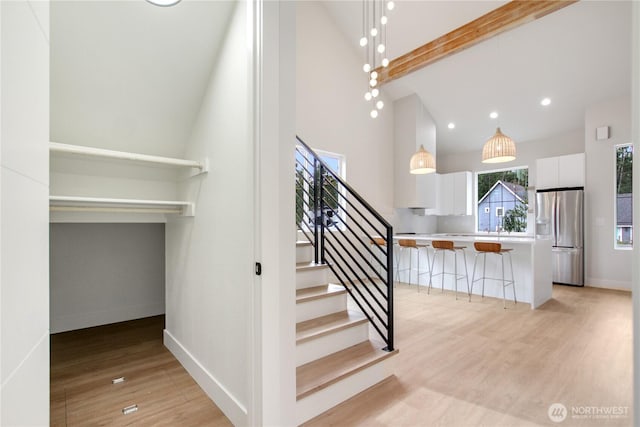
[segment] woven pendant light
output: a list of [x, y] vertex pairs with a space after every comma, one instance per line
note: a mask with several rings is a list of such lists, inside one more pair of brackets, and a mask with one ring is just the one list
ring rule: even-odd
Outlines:
[[410, 163], [410, 174], [425, 174], [432, 173], [436, 171], [436, 167], [435, 160], [433, 156], [430, 152], [426, 151], [422, 143], [419, 149], [411, 158]]
[[482, 163], [500, 163], [515, 160], [516, 154], [515, 142], [509, 137], [501, 132], [500, 128], [498, 127], [494, 136], [491, 137], [484, 145], [482, 152]]

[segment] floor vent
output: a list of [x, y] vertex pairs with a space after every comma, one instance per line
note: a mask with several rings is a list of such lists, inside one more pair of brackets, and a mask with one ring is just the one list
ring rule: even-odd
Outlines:
[[127, 415], [138, 411], [138, 407], [137, 404], [135, 404], [126, 407], [122, 409], [122, 413], [125, 415]]

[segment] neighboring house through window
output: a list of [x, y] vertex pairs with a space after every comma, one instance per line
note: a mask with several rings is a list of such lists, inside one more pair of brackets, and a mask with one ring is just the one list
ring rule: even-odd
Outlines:
[[491, 232], [504, 231], [525, 232], [527, 227], [527, 211], [528, 201], [527, 197], [528, 173], [527, 168], [477, 173], [477, 192], [478, 196], [477, 211], [477, 232], [487, 231]]

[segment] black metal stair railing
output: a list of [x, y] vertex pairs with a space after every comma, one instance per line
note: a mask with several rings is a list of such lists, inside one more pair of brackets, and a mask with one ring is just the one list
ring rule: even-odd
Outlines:
[[314, 246], [314, 263], [327, 264], [336, 278], [347, 291], [351, 298], [386, 344], [385, 350], [394, 351], [393, 279], [394, 275], [392, 227], [367, 201], [354, 190], [305, 143], [297, 136], [296, 157], [296, 220], [298, 228]]

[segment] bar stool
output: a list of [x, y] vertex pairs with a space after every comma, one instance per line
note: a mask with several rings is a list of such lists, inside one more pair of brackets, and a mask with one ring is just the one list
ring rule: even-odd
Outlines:
[[[429, 284], [428, 292], [432, 286], [432, 278], [438, 275], [442, 275], [442, 284], [441, 282], [442, 293], [444, 290], [444, 281], [445, 275], [450, 275], [454, 276], [455, 291], [456, 301], [457, 299], [458, 286], [457, 284], [459, 280], [465, 279], [467, 286], [467, 293], [469, 294], [469, 288], [468, 273], [466, 259], [466, 251], [465, 253], [466, 246], [455, 246], [453, 241], [441, 240], [435, 240], [430, 243], [434, 249], [432, 265], [431, 264]], [[454, 254], [454, 271], [453, 273], [445, 271], [445, 254], [448, 252]], [[433, 274], [433, 270], [435, 265], [436, 257], [438, 253], [442, 253], [442, 273]], [[458, 264], [457, 257], [458, 253], [462, 253], [465, 272], [464, 274], [458, 274]]]
[[[430, 267], [430, 258], [428, 249], [428, 245], [418, 245], [416, 240], [412, 239], [399, 239], [398, 242], [399, 251], [396, 266], [396, 271], [398, 275], [400, 271], [404, 271], [408, 270], [409, 274], [409, 278], [408, 283], [411, 284], [412, 259], [412, 253], [415, 252], [417, 260], [416, 279], [417, 290], [420, 291], [419, 278], [420, 275], [430, 273], [430, 270], [424, 270], [421, 274], [420, 265], [420, 250], [425, 249], [428, 267]], [[400, 255], [407, 250], [409, 251], [409, 267], [401, 270], [399, 269]]]
[[[476, 281], [482, 280], [482, 297], [484, 297], [484, 285], [486, 279], [501, 281], [502, 283], [503, 297], [503, 308], [506, 308], [506, 294], [505, 287], [511, 285], [513, 290], [514, 303], [517, 304], [511, 252], [512, 248], [502, 248], [501, 243], [487, 242], [475, 242], [474, 247], [476, 251], [471, 286], [471, 291], [469, 295], [469, 301], [471, 301], [471, 293], [473, 289], [473, 286]], [[492, 278], [486, 276], [486, 258], [488, 254], [494, 254], [500, 256], [501, 264], [502, 278]], [[483, 255], [483, 276], [477, 279], [475, 277], [477, 259], [479, 255]], [[510, 270], [511, 272], [511, 280], [505, 280], [504, 256], [509, 255]]]
[[[369, 262], [373, 267], [373, 269], [382, 275], [384, 269], [381, 262], [379, 257], [383, 253], [383, 249], [386, 245], [386, 240], [383, 238], [377, 237], [370, 239], [370, 247], [372, 248], [372, 252], [369, 257]], [[376, 262], [374, 265], [374, 256], [376, 258]]]

